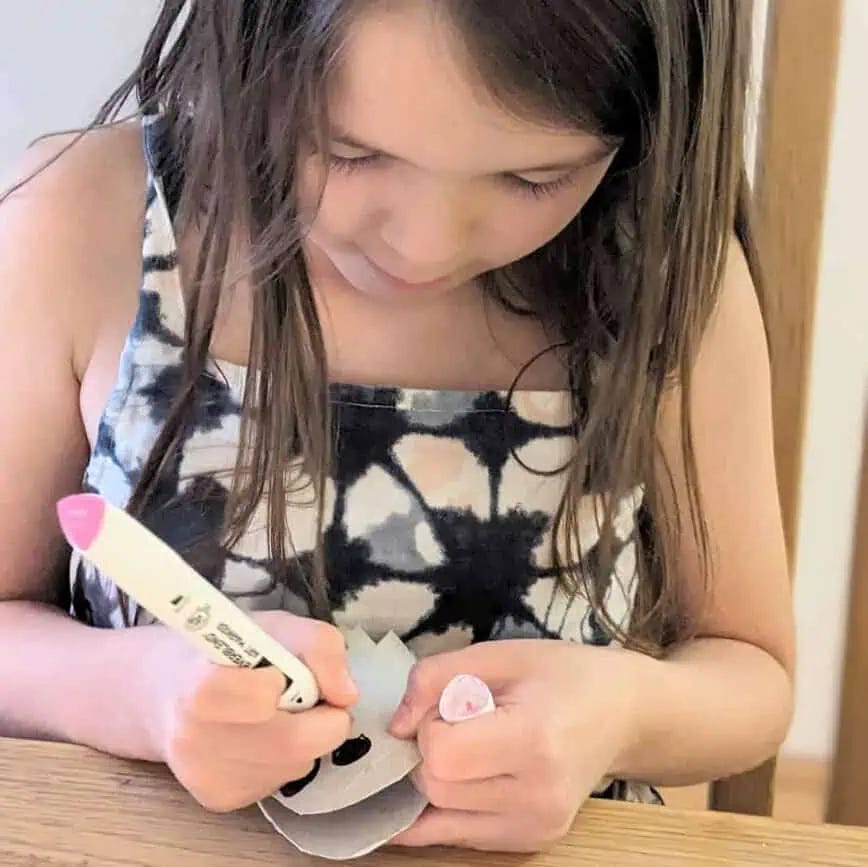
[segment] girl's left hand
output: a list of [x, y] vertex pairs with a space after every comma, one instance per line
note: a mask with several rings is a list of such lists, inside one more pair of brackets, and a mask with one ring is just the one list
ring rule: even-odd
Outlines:
[[[509, 640], [479, 643], [462, 650], [424, 658], [413, 668], [404, 699], [393, 718], [391, 732], [399, 737], [417, 737], [423, 760], [414, 773], [414, 783], [431, 803], [417, 822], [391, 842], [403, 846], [447, 845], [498, 851], [539, 851], [566, 835], [581, 805], [606, 776], [612, 773], [636, 737], [639, 702], [637, 695], [645, 658], [623, 650], [591, 647], [554, 640]], [[440, 694], [456, 674], [474, 674], [486, 682], [495, 697], [496, 711], [452, 725], [441, 720], [437, 710]]]

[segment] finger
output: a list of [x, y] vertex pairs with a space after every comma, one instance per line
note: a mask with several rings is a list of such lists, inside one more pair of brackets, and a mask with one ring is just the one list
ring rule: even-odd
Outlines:
[[417, 790], [424, 795], [431, 805], [438, 808], [472, 812], [495, 813], [503, 813], [515, 808], [521, 801], [521, 792], [517, 778], [510, 776], [503, 776], [484, 780], [466, 781], [454, 783], [440, 780], [431, 775], [424, 763], [412, 771], [411, 779]]
[[350, 675], [345, 642], [339, 630], [330, 624], [308, 618], [299, 617], [284, 611], [258, 612], [254, 617], [265, 630], [293, 653], [301, 658], [313, 673], [323, 698], [328, 703], [338, 707], [349, 707], [358, 700], [359, 692]]
[[241, 809], [272, 795], [285, 783], [285, 776], [300, 780], [310, 770], [312, 763], [283, 764], [279, 770], [273, 763], [240, 763], [230, 758], [215, 759], [211, 756], [207, 765], [202, 764], [191, 773], [182, 771], [178, 779], [204, 807], [212, 811], [222, 813]]
[[428, 808], [413, 826], [390, 841], [392, 845], [409, 847], [449, 846], [490, 851], [533, 851], [538, 848], [526, 834], [523, 823], [517, 822], [515, 816], [498, 814], [476, 813]]
[[311, 760], [331, 752], [341, 745], [350, 737], [352, 728], [352, 719], [346, 711], [323, 704], [302, 713], [294, 714], [281, 714], [268, 725], [274, 728], [277, 739], [282, 740], [284, 749]]
[[272, 765], [275, 769], [275, 774], [284, 781], [303, 775], [315, 759], [332, 751], [345, 741], [351, 732], [351, 719], [345, 711], [323, 705], [298, 714], [275, 714], [268, 722], [254, 726], [225, 723], [197, 726], [188, 737], [190, 751], [210, 761], [220, 759], [251, 765]]
[[251, 749], [249, 735], [225, 729], [199, 734], [196, 740], [174, 754], [186, 768], [197, 768], [199, 774], [205, 774], [212, 783], [208, 789], [225, 789], [225, 795], [233, 791], [236, 798], [240, 792], [255, 792], [261, 794], [271, 794], [289, 781], [300, 779], [308, 773], [316, 760], [285, 749], [276, 752], [269, 749], [269, 738], [257, 739], [262, 749]]
[[242, 724], [253, 724], [266, 722], [277, 713], [278, 700], [285, 687], [285, 679], [275, 668], [251, 669], [224, 666], [204, 661], [187, 696], [187, 706], [193, 716], [203, 721]]
[[390, 730], [393, 735], [404, 738], [414, 735], [422, 719], [433, 708], [437, 707], [442, 693], [452, 678], [460, 674], [474, 674], [486, 683], [495, 694], [517, 679], [521, 678], [528, 665], [528, 642], [520, 640], [482, 642], [457, 651], [429, 656], [417, 662], [411, 671], [404, 697], [391, 722]]
[[443, 722], [434, 712], [429, 713], [418, 728], [418, 746], [431, 775], [444, 782], [455, 782], [487, 779], [500, 776], [517, 774], [532, 766], [541, 750], [540, 735], [534, 736], [530, 717], [521, 705], [505, 704], [480, 717], [455, 724]]

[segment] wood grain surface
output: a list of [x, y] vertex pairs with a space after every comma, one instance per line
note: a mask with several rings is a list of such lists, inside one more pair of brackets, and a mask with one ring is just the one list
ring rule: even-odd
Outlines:
[[[163, 768], [115, 759], [76, 746], [0, 739], [0, 865], [147, 867], [247, 867], [251, 865], [287, 865], [291, 867], [329, 863], [302, 856], [274, 832], [255, 809], [227, 815], [210, 814], [197, 806]], [[363, 867], [403, 867], [447, 864], [451, 867], [582, 867], [588, 865], [667, 867], [715, 865], [816, 865], [848, 867], [868, 866], [868, 829], [789, 824], [763, 818], [625, 804], [591, 803], [583, 810], [571, 834], [551, 851], [533, 856], [486, 854], [455, 850], [413, 850], [383, 849], [353, 863]]]

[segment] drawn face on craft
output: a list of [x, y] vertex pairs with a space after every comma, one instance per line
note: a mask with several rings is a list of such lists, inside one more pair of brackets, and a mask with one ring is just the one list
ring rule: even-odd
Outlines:
[[[346, 768], [363, 759], [371, 750], [372, 742], [366, 735], [362, 734], [346, 741], [337, 749], [331, 753], [330, 759], [333, 766], [340, 768]], [[316, 779], [322, 767], [322, 759], [317, 759], [311, 771], [302, 778], [285, 784], [281, 789], [281, 795], [285, 798], [290, 798], [298, 794]]]
[[356, 804], [401, 780], [418, 764], [420, 758], [416, 744], [395, 738], [388, 731], [389, 722], [404, 693], [410, 669], [415, 661], [413, 655], [392, 632], [376, 644], [361, 630], [354, 630], [346, 634], [350, 672], [360, 691], [360, 700], [351, 710], [354, 722], [350, 738], [330, 754], [317, 760], [310, 772], [300, 779], [288, 782], [272, 797], [294, 812], [303, 815], [333, 812]]

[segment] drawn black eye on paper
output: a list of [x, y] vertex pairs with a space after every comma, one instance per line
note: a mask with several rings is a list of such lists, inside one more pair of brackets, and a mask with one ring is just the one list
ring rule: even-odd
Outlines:
[[389, 721], [402, 698], [415, 657], [394, 633], [389, 633], [376, 644], [358, 627], [345, 632], [350, 671], [361, 696], [352, 709], [353, 727], [350, 736], [326, 757], [303, 779], [286, 785], [272, 795], [280, 804], [299, 816], [332, 813], [355, 805], [393, 785], [408, 775], [422, 759], [415, 740], [395, 738], [389, 731]]
[[[346, 767], [364, 758], [372, 748], [372, 742], [366, 735], [362, 734], [356, 737], [347, 740], [331, 754], [332, 763], [339, 767]], [[296, 795], [313, 782], [319, 773], [323, 762], [318, 758], [310, 772], [302, 778], [287, 783], [281, 787], [281, 794], [288, 798]]]
[[362, 734], [357, 737], [349, 739], [334, 751], [331, 756], [333, 764], [337, 766], [348, 766], [362, 759], [371, 750], [372, 744], [371, 740], [366, 735]]
[[281, 794], [285, 797], [291, 797], [299, 793], [315, 779], [319, 772], [321, 765], [321, 759], [317, 758], [311, 771], [303, 777], [287, 783], [281, 787]]

